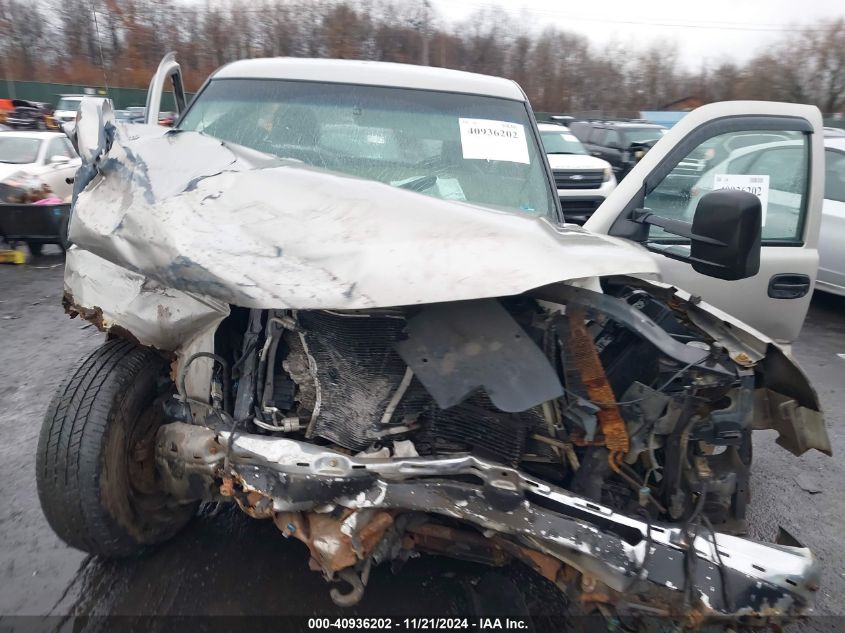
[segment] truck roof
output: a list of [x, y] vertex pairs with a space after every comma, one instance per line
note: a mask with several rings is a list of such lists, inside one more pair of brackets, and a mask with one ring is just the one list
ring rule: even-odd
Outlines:
[[524, 93], [515, 82], [503, 78], [442, 68], [385, 62], [324, 59], [277, 57], [244, 60], [233, 62], [218, 69], [211, 77], [219, 79], [247, 78], [293, 80], [405, 88], [479, 95], [522, 101], [526, 100]]

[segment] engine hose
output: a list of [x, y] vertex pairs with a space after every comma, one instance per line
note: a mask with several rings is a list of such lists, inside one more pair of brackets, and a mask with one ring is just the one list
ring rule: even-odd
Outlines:
[[[623, 471], [624, 464], [622, 463], [625, 453], [617, 452], [610, 452], [608, 458], [609, 465], [613, 471], [628, 483], [635, 491], [639, 492], [644, 488], [648, 487], [638, 482], [630, 475]], [[648, 501], [652, 503], [660, 512], [665, 514], [668, 510], [654, 497], [649, 488], [648, 497]]]
[[183, 401], [187, 402], [186, 380], [188, 368], [197, 358], [208, 358], [213, 360], [221, 366], [223, 371], [223, 410], [229, 413], [230, 409], [229, 395], [230, 387], [230, 380], [229, 363], [223, 358], [217, 354], [209, 352], [197, 352], [189, 357], [183, 364], [179, 372], [177, 383], [177, 387], [180, 396]]

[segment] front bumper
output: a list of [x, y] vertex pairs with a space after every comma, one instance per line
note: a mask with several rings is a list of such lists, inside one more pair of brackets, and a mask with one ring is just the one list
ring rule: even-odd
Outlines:
[[507, 467], [470, 456], [365, 459], [290, 439], [238, 433], [235, 437], [202, 426], [174, 423], [160, 427], [156, 443], [156, 463], [164, 487], [179, 499], [219, 499], [219, 488], [236, 486], [251, 499], [254, 515], [277, 518], [287, 513], [342, 508], [360, 513], [375, 509], [433, 514], [473, 524], [486, 535], [501, 537], [556, 560], [598, 582], [619, 612], [689, 619], [694, 611], [696, 619], [750, 617], [791, 617], [805, 614], [819, 578], [816, 562], [808, 549], [761, 543], [703, 530], [692, 535], [675, 526], [651, 524], [619, 513]]

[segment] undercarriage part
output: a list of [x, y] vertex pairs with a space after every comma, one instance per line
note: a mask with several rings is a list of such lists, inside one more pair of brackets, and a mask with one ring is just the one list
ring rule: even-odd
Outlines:
[[274, 515], [333, 507], [359, 511], [418, 512], [459, 520], [557, 560], [606, 585], [610, 591], [624, 594], [624, 603], [616, 606], [632, 613], [646, 613], [685, 618], [688, 611], [686, 595], [694, 596], [693, 607], [708, 617], [793, 616], [805, 613], [811, 592], [817, 587], [818, 569], [808, 549], [758, 543], [719, 533], [688, 535], [680, 528], [629, 517], [512, 469], [472, 456], [427, 458], [361, 459], [322, 447], [285, 438], [238, 434], [232, 442], [231, 473], [223, 473], [222, 449], [230, 435], [199, 426], [176, 423], [163, 426], [157, 436], [156, 460], [164, 484], [173, 490], [211, 490], [213, 485], [186, 486], [183, 480], [218, 481], [230, 474], [242, 492], [254, 491], [269, 498]]
[[338, 572], [339, 578], [349, 584], [352, 588], [347, 593], [343, 593], [336, 588], [330, 589], [330, 597], [335, 604], [342, 607], [354, 606], [363, 598], [364, 592], [368, 579], [371, 562], [369, 558], [364, 564], [364, 568], [360, 576], [355, 570], [347, 568]]
[[313, 560], [327, 578], [333, 578], [335, 573], [352, 566], [367, 559], [386, 531], [393, 523], [393, 516], [386, 511], [368, 510], [357, 512], [347, 508], [339, 508], [331, 512], [321, 513], [277, 512], [273, 520], [286, 537], [295, 537], [309, 547]]

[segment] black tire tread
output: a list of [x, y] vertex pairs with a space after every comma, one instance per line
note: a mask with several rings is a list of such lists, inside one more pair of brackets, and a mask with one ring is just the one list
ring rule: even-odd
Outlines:
[[151, 350], [137, 346], [127, 341], [115, 339], [108, 342], [83, 359], [57, 390], [48, 408], [39, 438], [36, 466], [39, 499], [48, 522], [57, 534], [70, 545], [91, 553], [112, 557], [130, 556], [149, 544], [130, 533], [108, 509], [100, 489], [100, 481], [104, 466], [104, 449], [110, 432], [120, 432], [114, 428], [140, 415], [132, 403], [144, 396], [137, 391], [154, 389], [155, 380], [166, 367], [165, 361]]

